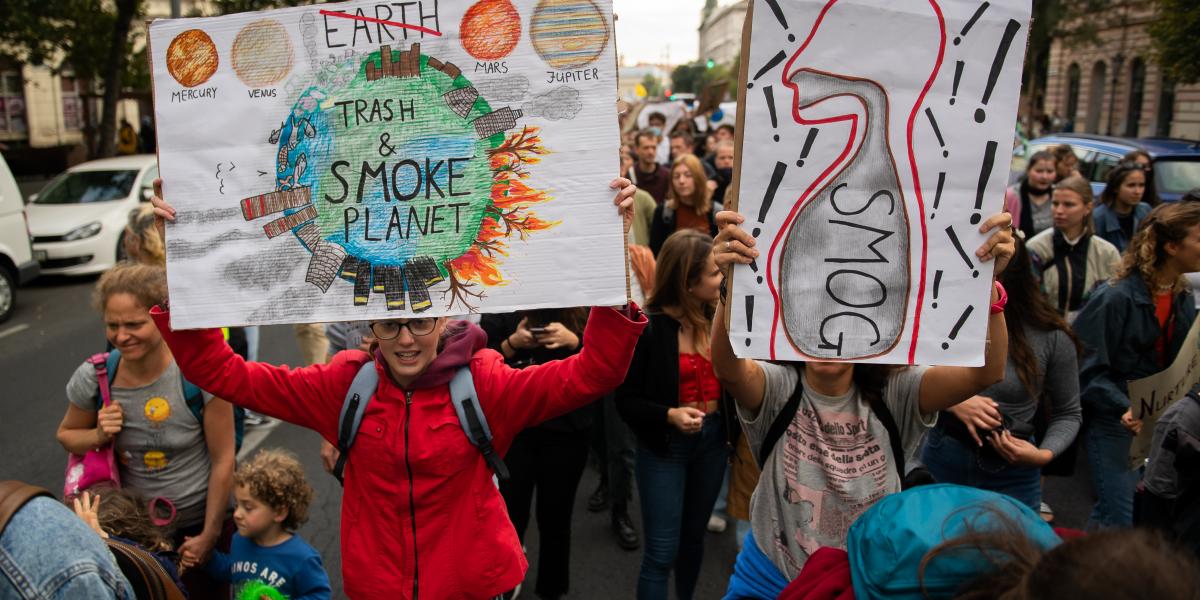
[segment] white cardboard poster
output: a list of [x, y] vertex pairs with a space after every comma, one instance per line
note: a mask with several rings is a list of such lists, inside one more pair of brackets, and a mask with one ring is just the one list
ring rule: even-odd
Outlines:
[[740, 355], [756, 358], [977, 366], [983, 364], [992, 264], [980, 264], [973, 253], [987, 238], [977, 232], [982, 220], [1001, 210], [1015, 128], [1022, 64], [1031, 7], [1028, 0], [755, 0], [743, 77], [744, 110], [738, 207], [762, 254], [754, 265], [736, 268], [731, 305], [731, 337]]
[[401, 3], [358, 1], [198, 19], [157, 20], [150, 29], [160, 165], [165, 197], [178, 209], [178, 221], [166, 231], [173, 328], [311, 322], [619, 303], [626, 301], [624, 243], [609, 184], [619, 163], [611, 0], [419, 0]]
[[1130, 469], [1136, 469], [1144, 465], [1153, 448], [1152, 444], [1155, 429], [1159, 420], [1168, 408], [1185, 397], [1200, 381], [1200, 318], [1193, 323], [1175, 359], [1168, 368], [1149, 376], [1128, 382], [1128, 394], [1133, 418], [1142, 421], [1142, 428], [1131, 443], [1130, 456]]

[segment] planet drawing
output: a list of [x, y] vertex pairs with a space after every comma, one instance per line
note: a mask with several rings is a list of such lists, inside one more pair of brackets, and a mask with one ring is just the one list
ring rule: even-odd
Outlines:
[[490, 61], [504, 59], [515, 47], [521, 34], [521, 18], [511, 0], [480, 0], [466, 11], [462, 19], [460, 30], [461, 41], [464, 48], [471, 56], [479, 60]]
[[294, 51], [290, 38], [284, 26], [277, 21], [270, 19], [261, 19], [247, 25], [239, 31], [234, 41], [231, 58], [234, 70], [240, 80], [249, 87], [264, 87], [276, 84], [292, 71]]
[[167, 49], [166, 58], [168, 71], [177, 82], [186, 87], [194, 87], [207, 81], [215, 72], [219, 63], [217, 49], [208, 34], [198, 29], [190, 29], [174, 37]]
[[530, 36], [535, 50], [548, 65], [557, 69], [570, 69], [585, 66], [596, 60], [606, 47], [609, 37], [609, 27], [604, 15], [591, 0], [541, 0], [536, 7], [530, 23]]

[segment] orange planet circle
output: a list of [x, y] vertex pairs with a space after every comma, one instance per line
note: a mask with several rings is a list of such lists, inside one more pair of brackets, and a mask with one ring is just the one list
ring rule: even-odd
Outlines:
[[473, 57], [479, 60], [489, 61], [502, 59], [510, 54], [518, 42], [521, 34], [521, 18], [517, 10], [510, 0], [482, 0], [469, 8], [463, 17], [460, 29], [460, 39], [465, 50]]
[[264, 87], [274, 85], [290, 73], [293, 65], [293, 48], [290, 37], [285, 27], [277, 21], [270, 19], [261, 19], [248, 24], [239, 31], [234, 41], [231, 60], [233, 68], [239, 79], [249, 87]]
[[207, 81], [215, 72], [219, 63], [217, 49], [208, 34], [198, 29], [190, 29], [176, 36], [169, 45], [166, 56], [168, 71], [177, 82], [186, 87], [194, 87]]

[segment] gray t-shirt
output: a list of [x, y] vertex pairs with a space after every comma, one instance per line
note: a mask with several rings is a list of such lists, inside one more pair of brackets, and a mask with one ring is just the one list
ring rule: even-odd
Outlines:
[[1051, 202], [1048, 197], [1047, 200], [1040, 205], [1033, 201], [1030, 201], [1031, 217], [1031, 221], [1035, 234], [1047, 229], [1053, 226], [1053, 218]]
[[[122, 431], [115, 437], [122, 485], [138, 491], [147, 498], [164, 497], [175, 505], [177, 512], [175, 527], [187, 527], [204, 523], [208, 483], [211, 466], [202, 426], [187, 405], [183, 394], [180, 370], [173, 361], [154, 383], [138, 388], [112, 387], [112, 400], [121, 406], [124, 418]], [[85, 361], [75, 372], [67, 383], [66, 392], [69, 401], [79, 409], [98, 411], [97, 393], [98, 384], [94, 367]], [[212, 397], [205, 392], [203, 401], [208, 402]]]
[[[830, 397], [817, 394], [805, 383], [802, 400], [791, 424], [775, 445], [752, 496], [750, 508], [753, 536], [760, 548], [790, 581], [797, 576], [809, 556], [821, 546], [844, 548], [848, 528], [859, 515], [887, 494], [901, 491], [901, 482], [891, 458], [890, 442], [884, 424], [870, 412], [869, 404], [854, 387], [844, 396]], [[921, 415], [919, 407], [919, 388], [925, 367], [900, 369], [891, 375], [883, 397], [900, 431], [907, 462], [916, 455], [923, 433], [936, 423], [937, 414]], [[753, 420], [739, 405], [738, 409], [751, 450], [756, 457], [769, 428], [792, 394], [800, 378], [793, 366], [759, 362], [765, 377], [764, 399], [758, 415]]]
[[329, 354], [333, 355], [347, 349], [358, 349], [364, 338], [372, 335], [368, 321], [346, 321], [326, 324], [325, 331], [329, 344]]

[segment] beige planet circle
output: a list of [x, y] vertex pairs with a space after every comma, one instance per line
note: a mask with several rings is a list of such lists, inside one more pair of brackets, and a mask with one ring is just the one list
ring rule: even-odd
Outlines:
[[249, 87], [265, 87], [273, 85], [288, 75], [292, 71], [294, 53], [292, 43], [285, 27], [277, 21], [270, 19], [262, 19], [248, 24], [239, 31], [233, 43], [231, 62], [237, 77]]

